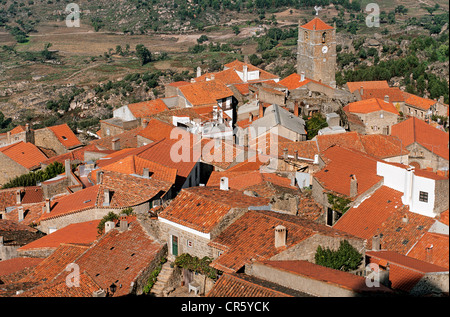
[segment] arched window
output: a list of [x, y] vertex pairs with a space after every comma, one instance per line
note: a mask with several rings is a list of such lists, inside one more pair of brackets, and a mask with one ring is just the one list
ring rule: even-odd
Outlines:
[[309, 39], [309, 36], [307, 31], [305, 31], [304, 35], [304, 39], [307, 40]]
[[322, 35], [322, 43], [325, 43], [326, 41], [326, 33], [325, 31]]

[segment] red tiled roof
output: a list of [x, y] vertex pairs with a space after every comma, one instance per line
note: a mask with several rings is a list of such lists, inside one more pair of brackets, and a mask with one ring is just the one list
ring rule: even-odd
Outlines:
[[384, 80], [385, 81], [368, 81], [350, 82], [346, 82], [347, 86], [352, 94], [355, 90], [359, 90], [363, 86], [363, 90], [368, 89], [386, 89], [390, 88], [388, 82]]
[[375, 157], [382, 159], [403, 155], [407, 155], [410, 153], [403, 144], [396, 137], [385, 135], [375, 134], [370, 135], [360, 135], [360, 138], [363, 145], [366, 153]]
[[410, 95], [409, 94], [401, 90], [397, 87], [390, 87], [390, 88], [368, 89], [363, 89], [363, 95], [361, 95], [361, 99], [365, 100], [366, 99], [377, 98], [383, 100], [385, 99], [385, 95], [389, 97], [389, 102], [404, 102], [406, 97]]
[[317, 145], [320, 152], [326, 151], [329, 148], [333, 146], [337, 146], [358, 151], [365, 153], [365, 149], [363, 144], [361, 141], [360, 135], [356, 132], [349, 132], [347, 133], [336, 134], [326, 135], [319, 135], [316, 137], [317, 141]]
[[[210, 246], [223, 251], [223, 253], [211, 263], [211, 266], [219, 270], [229, 273], [235, 272], [251, 261], [251, 259], [262, 260], [269, 259], [278, 253], [285, 250], [318, 233], [323, 235], [335, 237], [341, 237], [349, 239], [354, 239], [355, 237], [343, 232], [305, 219], [301, 217], [278, 213], [271, 211], [249, 211], [219, 234], [216, 238], [209, 243]], [[287, 233], [286, 247], [278, 249], [275, 247], [274, 236], [274, 228], [279, 225], [286, 227]]]
[[390, 102], [385, 102], [384, 100], [376, 98], [372, 98], [370, 99], [366, 99], [356, 102], [350, 103], [343, 108], [344, 111], [352, 113], [358, 113], [365, 114], [380, 111], [385, 111], [393, 113], [399, 116], [399, 113], [395, 106]]
[[435, 265], [449, 269], [449, 235], [427, 232], [421, 238], [407, 254], [410, 257], [423, 261], [431, 263]]
[[392, 126], [391, 135], [401, 139], [405, 147], [410, 145], [416, 142], [435, 154], [449, 161], [449, 150], [448, 146], [449, 138], [449, 134], [433, 127], [429, 125], [424, 121], [414, 117], [412, 117], [402, 122]]
[[448, 227], [449, 223], [449, 209], [446, 210], [438, 215], [436, 218], [441, 222], [447, 225]]
[[405, 100], [405, 104], [408, 105], [425, 110], [429, 110], [431, 106], [432, 106], [437, 103], [437, 102], [438, 101], [420, 97], [412, 94], [410, 94]]
[[94, 220], [92, 221], [71, 224], [52, 233], [47, 235], [24, 246], [18, 249], [18, 251], [26, 251], [40, 249], [55, 249], [59, 247], [62, 243], [69, 243], [82, 244], [87, 245], [92, 243], [96, 240], [98, 235], [97, 231], [97, 227], [101, 220]]
[[369, 262], [372, 263], [378, 264], [382, 261], [386, 261], [389, 265], [389, 278], [392, 288], [402, 290], [408, 292], [415, 286], [426, 273], [443, 272], [448, 272], [448, 269], [441, 267], [406, 256], [400, 254], [392, 251], [367, 251], [365, 256], [369, 257]]
[[359, 293], [382, 292], [391, 293], [392, 291], [388, 288], [382, 285], [379, 287], [375, 288], [367, 286], [364, 277], [341, 271], [329, 268], [306, 261], [298, 260], [286, 260], [284, 261], [262, 261], [263, 264], [274, 268], [281, 271], [285, 271], [312, 279], [336, 285], [342, 288]]
[[43, 259], [41, 258], [18, 257], [17, 257], [11, 259], [0, 261], [0, 281], [2, 280], [2, 276], [4, 276], [15, 273], [24, 269], [37, 266], [39, 263], [43, 261]]
[[210, 233], [225, 215], [233, 208], [247, 208], [251, 206], [263, 206], [269, 203], [269, 199], [252, 197], [245, 195], [241, 192], [231, 189], [227, 190], [221, 190], [216, 187], [190, 187], [192, 188], [183, 189], [170, 204], [170, 205], [159, 214], [159, 217], [188, 227], [204, 233]]
[[333, 27], [327, 24], [319, 18], [315, 18], [313, 19], [307, 23], [299, 27], [306, 29], [311, 30], [326, 30], [333, 29]]
[[134, 116], [135, 118], [139, 118], [148, 117], [160, 112], [164, 111], [169, 109], [163, 101], [162, 99], [154, 99], [156, 100], [152, 100], [136, 103], [130, 104], [129, 103], [128, 108]]
[[17, 163], [29, 170], [31, 170], [39, 167], [41, 162], [47, 160], [47, 158], [35, 145], [31, 143], [26, 143], [21, 141], [16, 143], [0, 148], [0, 152], [1, 152], [10, 158]]
[[288, 155], [295, 155], [295, 151], [297, 151], [297, 153], [298, 157], [310, 159], [314, 159], [315, 155], [319, 153], [316, 141], [309, 140], [311, 141], [292, 142], [294, 141], [285, 142], [281, 142], [277, 145], [279, 145], [279, 152], [278, 152], [281, 156], [286, 148], [288, 151]]
[[10, 133], [11, 135], [26, 131], [26, 126], [22, 125], [20, 125], [16, 127], [11, 130], [10, 129]]
[[125, 131], [124, 132], [114, 136], [111, 136], [92, 141], [91, 144], [97, 145], [98, 147], [103, 149], [112, 150], [112, 139], [118, 139], [120, 143], [120, 149], [131, 148], [137, 148], [137, 136], [143, 129], [142, 125], [134, 129]]
[[83, 145], [82, 144], [67, 124], [63, 124], [61, 125], [48, 127], [48, 129], [52, 131], [61, 143], [66, 149], [70, 149], [79, 146]]
[[396, 210], [400, 210], [403, 206], [402, 199], [403, 193], [400, 192], [385, 186], [382, 186], [374, 192], [371, 196], [366, 199], [356, 207], [350, 208], [337, 222], [334, 226], [334, 228], [371, 241], [371, 239], [382, 225]]
[[319, 171], [313, 174], [314, 178], [325, 188], [323, 189], [347, 196], [350, 196], [350, 183], [351, 175], [355, 175], [358, 183], [357, 190], [357, 195], [360, 195], [382, 180], [383, 178], [377, 175], [377, 159], [361, 152], [347, 149], [338, 146], [334, 146], [321, 153], [321, 157], [326, 160], [326, 165]]
[[[104, 171], [109, 171], [131, 175], [132, 174], [143, 175], [143, 168], [149, 168], [150, 178], [160, 180], [174, 184], [176, 179], [177, 171], [176, 169], [165, 166], [159, 164], [139, 157], [134, 155], [130, 155], [121, 160], [120, 160], [104, 166], [100, 169]], [[96, 172], [95, 170], [91, 175], [91, 179], [95, 182], [97, 181]]]
[[186, 99], [194, 106], [207, 105], [213, 105], [217, 104], [217, 100], [222, 99], [233, 96], [233, 92], [223, 83], [217, 80], [207, 81], [194, 83], [187, 85], [182, 86], [178, 88]]
[[243, 82], [241, 78], [239, 76], [234, 69], [230, 68], [219, 72], [213, 73], [206, 73], [199, 77], [195, 78], [195, 82], [207, 81], [211, 80], [213, 75], [215, 80], [218, 80], [226, 85], [238, 84]]
[[231, 188], [239, 190], [243, 190], [251, 186], [262, 184], [267, 182], [275, 184], [283, 187], [295, 189], [295, 187], [290, 186], [290, 181], [287, 177], [282, 177], [273, 173], [262, 173], [258, 170], [259, 171], [253, 171], [243, 172], [239, 171], [235, 172], [223, 171], [225, 172], [219, 172], [213, 171], [208, 181], [207, 186], [220, 186], [220, 179], [223, 177], [227, 177], [229, 186]]
[[289, 295], [280, 291], [275, 290], [265, 286], [257, 284], [248, 278], [247, 279], [242, 275], [224, 273], [214, 285], [213, 287], [205, 297], [292, 297], [292, 295]]
[[233, 69], [240, 72], [243, 72], [244, 65], [246, 65], [249, 72], [256, 71], [260, 72], [259, 73], [259, 79], [255, 80], [251, 80], [247, 81], [250, 83], [254, 83], [269, 80], [275, 80], [280, 78], [276, 75], [272, 74], [262, 69], [247, 63], [242, 62], [236, 59], [235, 61], [229, 63], [224, 65], [225, 70], [226, 69]]
[[298, 73], [294, 73], [279, 81], [278, 84], [284, 86], [290, 90], [294, 90], [303, 86], [311, 82], [314, 83], [322, 85], [326, 87], [331, 88], [333, 88], [320, 82], [309, 78], [305, 78], [302, 82], [301, 77]]

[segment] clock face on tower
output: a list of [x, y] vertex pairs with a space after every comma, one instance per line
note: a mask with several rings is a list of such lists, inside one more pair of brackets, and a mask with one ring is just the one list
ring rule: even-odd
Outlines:
[[323, 46], [322, 49], [322, 53], [325, 54], [328, 52], [328, 47], [327, 46]]

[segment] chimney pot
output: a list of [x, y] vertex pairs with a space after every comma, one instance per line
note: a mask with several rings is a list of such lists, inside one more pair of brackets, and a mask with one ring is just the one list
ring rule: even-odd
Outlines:
[[115, 228], [115, 223], [112, 221], [109, 221], [105, 222], [105, 228], [104, 230], [105, 234], [109, 232], [110, 231]]
[[103, 171], [99, 169], [96, 172], [96, 176], [97, 184], [101, 184], [102, 182], [103, 175]]
[[150, 178], [150, 175], [149, 168], [143, 168], [143, 177], [146, 178]]
[[350, 197], [354, 197], [357, 196], [358, 186], [357, 180], [355, 175], [351, 175], [350, 186]]
[[119, 138], [115, 138], [111, 141], [112, 143], [112, 150], [116, 151], [120, 150], [120, 140]]
[[128, 223], [127, 216], [124, 215], [120, 217], [120, 221], [119, 230], [122, 232], [126, 231], [128, 228]]
[[360, 96], [362, 96], [364, 91], [363, 88], [363, 86], [360, 86]]
[[288, 150], [289, 149], [285, 148], [283, 150], [283, 159], [287, 159], [288, 157]]
[[106, 188], [104, 190], [104, 197], [103, 206], [109, 206], [110, 204], [110, 190]]
[[300, 81], [302, 82], [305, 81], [305, 73], [303, 70], [300, 75], [301, 75]]
[[197, 68], [197, 77], [200, 77], [202, 72], [201, 68], [199, 65]]
[[16, 204], [20, 205], [21, 203], [21, 199], [22, 199], [21, 195], [21, 193], [22, 195], [21, 190], [17, 190], [16, 193]]
[[246, 84], [248, 81], [248, 66], [245, 64], [243, 67], [243, 80]]
[[228, 178], [226, 177], [222, 177], [220, 180], [220, 189], [223, 190], [228, 191], [229, 189]]
[[375, 251], [380, 251], [381, 249], [380, 236], [378, 235], [374, 235], [372, 239], [372, 250]]
[[385, 95], [384, 98], [384, 100], [387, 104], [389, 101], [389, 95]]
[[24, 220], [24, 211], [22, 206], [19, 206], [18, 209], [18, 221], [20, 222]]
[[65, 162], [65, 175], [67, 179], [70, 177], [71, 167], [71, 161], [70, 159], [66, 159]]
[[45, 201], [45, 205], [46, 213], [50, 213], [51, 209], [50, 199], [47, 198]]
[[286, 227], [285, 227], [281, 225], [277, 225], [279, 226], [275, 227], [275, 247], [277, 248], [286, 246]]
[[294, 116], [298, 117], [299, 115], [299, 105], [297, 99], [294, 104]]

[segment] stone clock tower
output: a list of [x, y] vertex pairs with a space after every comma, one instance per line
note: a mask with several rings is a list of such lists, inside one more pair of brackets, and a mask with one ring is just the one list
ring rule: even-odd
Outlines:
[[304, 72], [306, 78], [312, 79], [321, 82], [334, 88], [336, 88], [335, 76], [336, 62], [336, 32], [335, 28], [327, 24], [318, 18], [314, 18], [313, 20], [299, 27], [299, 31], [297, 59], [297, 74]]

